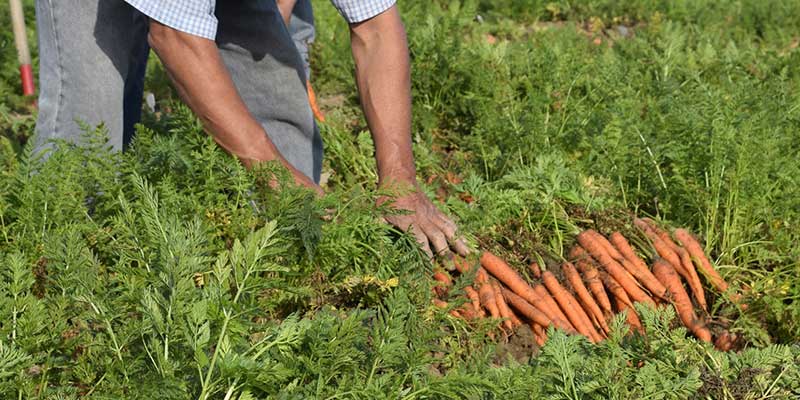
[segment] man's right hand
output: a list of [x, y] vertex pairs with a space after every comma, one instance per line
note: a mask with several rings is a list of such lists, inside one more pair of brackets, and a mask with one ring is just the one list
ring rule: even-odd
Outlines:
[[179, 94], [184, 101], [201, 120], [205, 128], [222, 148], [238, 158], [248, 168], [259, 162], [276, 160], [288, 169], [297, 183], [313, 190], [319, 195], [323, 194], [322, 189], [306, 176], [294, 167], [282, 156], [261, 125], [252, 116], [240, 96], [224, 64], [214, 41], [179, 31], [151, 19], [148, 39], [151, 46], [163, 63]]

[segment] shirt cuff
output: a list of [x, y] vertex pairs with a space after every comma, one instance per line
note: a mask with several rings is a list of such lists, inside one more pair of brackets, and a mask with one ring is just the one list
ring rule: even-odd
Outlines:
[[214, 14], [215, 0], [124, 0], [129, 4], [150, 18], [179, 31], [208, 39], [215, 40], [218, 21]]
[[331, 0], [334, 6], [348, 23], [359, 23], [374, 17], [386, 11], [396, 3], [396, 0], [377, 0], [373, 1], [359, 0]]

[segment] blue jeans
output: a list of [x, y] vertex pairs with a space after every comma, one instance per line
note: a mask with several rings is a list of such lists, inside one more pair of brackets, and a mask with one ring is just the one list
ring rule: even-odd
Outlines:
[[[129, 144], [141, 115], [144, 77], [149, 49], [147, 42], [148, 19], [122, 0], [37, 0], [36, 4], [40, 59], [40, 90], [36, 145], [37, 151], [47, 150], [50, 139], [64, 139], [77, 143], [84, 128], [83, 123], [93, 126], [103, 123], [108, 132], [110, 146], [119, 151]], [[274, 0], [217, 1], [216, 15], [219, 22], [216, 41], [222, 57], [240, 94], [251, 112], [286, 159], [307, 176], [318, 182], [322, 163], [322, 141], [309, 106], [305, 82], [308, 75], [308, 45], [314, 38], [314, 28], [310, 0], [298, 0], [290, 26], [294, 29], [291, 35], [283, 22]]]

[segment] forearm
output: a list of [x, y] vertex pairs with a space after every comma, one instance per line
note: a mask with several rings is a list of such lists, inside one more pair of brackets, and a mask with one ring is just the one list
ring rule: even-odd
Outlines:
[[227, 151], [237, 157], [247, 166], [259, 161], [277, 160], [290, 167], [267, 136], [262, 127], [251, 115], [238, 93], [223, 63], [215, 43], [210, 40], [180, 32], [152, 20], [149, 39], [151, 45], [163, 63], [181, 97], [201, 120], [216, 142]]
[[410, 64], [405, 29], [395, 6], [383, 13], [362, 23], [351, 25], [351, 44], [356, 70], [356, 78], [362, 106], [375, 146], [379, 182], [380, 186], [416, 184], [416, 173], [412, 150], [411, 131], [411, 103]]
[[380, 187], [399, 190], [412, 189], [409, 193], [397, 193], [392, 202], [394, 209], [412, 212], [386, 216], [386, 220], [403, 230], [412, 234], [428, 256], [441, 255], [446, 259], [452, 258], [450, 247], [464, 257], [471, 251], [456, 235], [457, 226], [434, 205], [417, 186], [411, 136], [411, 102], [410, 63], [405, 30], [396, 7], [394, 6], [385, 12], [362, 23], [351, 25], [351, 45], [356, 67], [356, 78], [363, 110], [374, 141]]

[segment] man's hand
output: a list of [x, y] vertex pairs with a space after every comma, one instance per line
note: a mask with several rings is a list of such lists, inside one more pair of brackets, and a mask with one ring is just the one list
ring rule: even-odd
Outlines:
[[432, 258], [436, 255], [448, 259], [452, 258], [451, 248], [462, 256], [467, 256], [470, 252], [468, 247], [457, 235], [457, 226], [437, 208], [419, 188], [415, 187], [411, 193], [394, 198], [382, 197], [377, 203], [381, 204], [390, 201], [393, 208], [402, 213], [385, 217], [386, 221], [406, 232], [410, 232], [415, 238], [427, 255]]
[[178, 92], [184, 101], [201, 120], [216, 142], [225, 150], [238, 158], [248, 168], [259, 162], [276, 160], [288, 169], [297, 183], [322, 194], [322, 189], [287, 161], [268, 137], [263, 128], [252, 116], [240, 96], [224, 64], [214, 41], [175, 30], [151, 19], [148, 41], [162, 61]]

